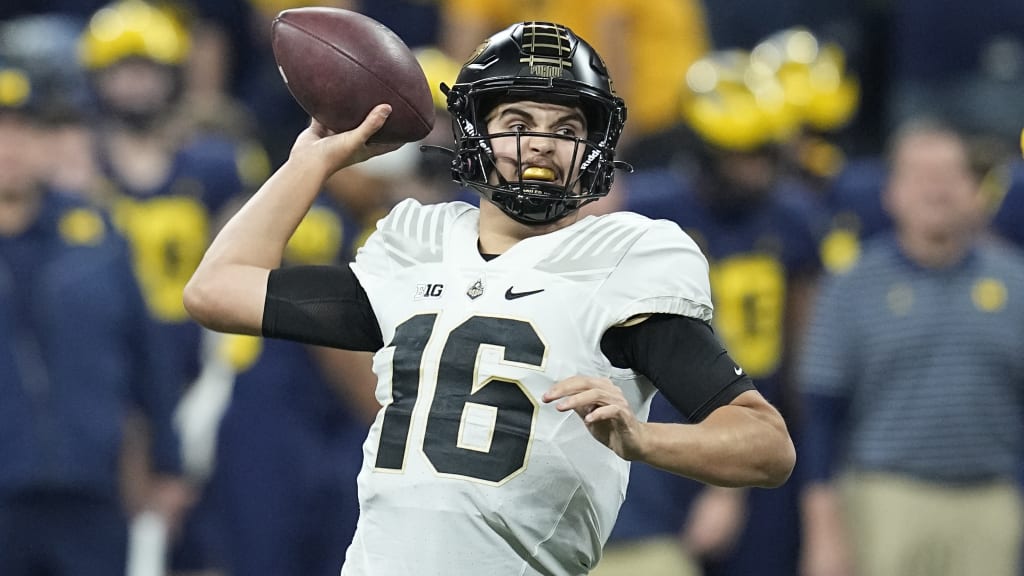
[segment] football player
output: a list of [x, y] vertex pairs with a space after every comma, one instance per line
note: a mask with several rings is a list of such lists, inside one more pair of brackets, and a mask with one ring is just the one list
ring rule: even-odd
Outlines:
[[243, 194], [248, 173], [255, 179], [266, 175], [265, 163], [254, 153], [227, 140], [184, 131], [176, 116], [183, 85], [183, 68], [191, 48], [188, 31], [170, 10], [136, 0], [118, 0], [97, 11], [79, 38], [79, 57], [103, 114], [96, 134], [97, 162], [100, 173], [96, 191], [99, 201], [109, 208], [115, 223], [131, 244], [137, 273], [149, 310], [174, 339], [175, 347], [168, 351], [185, 372], [183, 379], [188, 381], [199, 373], [199, 333], [180, 303], [183, 287], [201, 258], [217, 214], [234, 197]]
[[[794, 400], [788, 375], [796, 343], [803, 331], [803, 319], [820, 270], [817, 211], [807, 208], [808, 192], [784, 178], [783, 149], [794, 131], [778, 118], [778, 110], [761, 104], [745, 80], [751, 67], [746, 53], [738, 51], [715, 52], [693, 66], [690, 76], [713, 71], [714, 82], [693, 82], [707, 90], [689, 93], [685, 120], [694, 137], [696, 161], [678, 169], [640, 170], [625, 179], [626, 208], [641, 214], [669, 219], [696, 239], [709, 260], [711, 285], [716, 296], [714, 326], [724, 345], [735, 352], [733, 357], [756, 382], [763, 395], [791, 420]], [[680, 507], [682, 487], [664, 488], [688, 482], [666, 478], [660, 473], [636, 466], [620, 522], [611, 538], [607, 555], [623, 566], [635, 565], [638, 552], [650, 557], [655, 549], [667, 554], [678, 547], [679, 526], [685, 521], [684, 533], [688, 551], [703, 558], [707, 575], [790, 575], [796, 573], [798, 526], [796, 481], [778, 490], [748, 492], [704, 489], [689, 507]], [[657, 398], [652, 409], [655, 417], [680, 418]], [[799, 440], [799, 430], [790, 429]], [[788, 122], [802, 121], [799, 115]]]
[[[457, 139], [453, 175], [485, 198], [479, 208], [457, 202], [427, 206], [406, 199], [381, 221], [350, 267], [279, 267], [285, 245], [329, 174], [396, 146], [366, 144], [391, 110], [381, 104], [353, 131], [334, 135], [315, 121], [298, 137], [290, 158], [218, 234], [185, 291], [185, 304], [192, 316], [211, 329], [291, 339], [349, 349], [373, 351], [380, 409], [366, 441], [359, 483], [361, 517], [343, 569], [346, 575], [586, 574], [598, 561], [625, 491], [630, 461], [637, 460], [712, 484], [778, 486], [790, 475], [796, 456], [783, 420], [713, 336], [707, 262], [693, 241], [674, 224], [625, 213], [579, 219], [577, 209], [607, 193], [615, 168], [615, 146], [625, 120], [625, 104], [613, 93], [604, 63], [589, 45], [562, 25], [530, 22], [513, 25], [488, 39], [464, 66], [447, 97]], [[694, 425], [644, 423], [651, 397], [660, 389]]]
[[[202, 373], [202, 331], [188, 316], [182, 304], [182, 289], [203, 255], [219, 215], [233, 199], [247, 192], [248, 174], [258, 180], [266, 176], [266, 163], [257, 147], [243, 145], [228, 139], [199, 133], [180, 118], [179, 108], [185, 84], [184, 68], [192, 49], [190, 32], [171, 7], [134, 0], [116, 0], [96, 12], [80, 35], [78, 47], [80, 60], [101, 112], [94, 136], [99, 180], [93, 190], [96, 200], [109, 211], [114, 223], [130, 244], [134, 270], [149, 310], [170, 342], [161, 353], [170, 358], [168, 369], [174, 370], [180, 394]], [[214, 554], [198, 526], [208, 522], [199, 511], [190, 515], [172, 554], [172, 564], [184, 570], [208, 567]]]

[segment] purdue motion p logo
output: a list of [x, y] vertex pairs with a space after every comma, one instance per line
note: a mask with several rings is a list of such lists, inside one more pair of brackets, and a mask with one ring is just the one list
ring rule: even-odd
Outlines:
[[478, 279], [467, 291], [467, 296], [471, 299], [475, 300], [477, 298], [483, 295], [484, 291], [484, 285], [482, 279]]

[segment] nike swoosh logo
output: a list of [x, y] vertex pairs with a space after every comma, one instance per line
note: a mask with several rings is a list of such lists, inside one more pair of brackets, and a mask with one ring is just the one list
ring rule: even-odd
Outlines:
[[743, 371], [741, 367], [737, 366], [735, 366], [734, 369], [735, 374], [738, 375], [738, 376], [743, 374]]
[[537, 294], [544, 291], [544, 289], [535, 290], [531, 291], [519, 292], [513, 292], [513, 287], [509, 287], [505, 293], [506, 300], [512, 300], [532, 295]]

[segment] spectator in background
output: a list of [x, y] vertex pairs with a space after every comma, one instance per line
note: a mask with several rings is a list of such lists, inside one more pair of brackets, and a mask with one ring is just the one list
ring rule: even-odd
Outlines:
[[[221, 423], [210, 488], [224, 544], [224, 566], [229, 574], [251, 576], [303, 575], [308, 576], [336, 576], [355, 530], [358, 513], [356, 478], [362, 460], [360, 447], [379, 406], [373, 394], [375, 381], [369, 354], [229, 334], [219, 339], [215, 353], [195, 390], [222, 388], [232, 395]], [[354, 255], [355, 242], [364, 234], [361, 226], [329, 192], [307, 214], [285, 250], [288, 265], [319, 265], [345, 262]]]
[[46, 118], [49, 145], [48, 156], [61, 159], [47, 171], [47, 182], [57, 189], [85, 192], [93, 184], [96, 173], [95, 157], [90, 124], [94, 110], [85, 75], [77, 61], [77, 44], [82, 26], [76, 18], [62, 13], [27, 16], [0, 23], [0, 56], [31, 74], [36, 96], [46, 100], [38, 106]]
[[[806, 306], [819, 272], [815, 212], [807, 209], [806, 191], [793, 191], [783, 179], [782, 141], [793, 132], [800, 117], [785, 117], [786, 109], [763, 106], [744, 80], [750, 78], [748, 53], [741, 51], [714, 52], [694, 65], [695, 75], [709, 74], [707, 81], [694, 81], [685, 117], [697, 143], [694, 161], [670, 169], [639, 171], [625, 178], [625, 208], [651, 217], [671, 219], [695, 239], [709, 259], [712, 292], [716, 300], [715, 331], [726, 345], [737, 350], [735, 360], [788, 419], [794, 420], [790, 376], [791, 356], [803, 328]], [[774, 491], [753, 490], [749, 492], [716, 488], [701, 489], [634, 462], [628, 493], [605, 554], [608, 566], [619, 566], [616, 571], [603, 572], [604, 563], [598, 566], [594, 576], [647, 573], [632, 570], [646, 559], [663, 558], [665, 574], [699, 574], [682, 562], [678, 548], [681, 540], [695, 560], [703, 561], [706, 574], [788, 576], [796, 572], [798, 523], [795, 480]], [[651, 417], [673, 421], [682, 418], [655, 397]]]
[[859, 261], [846, 274], [830, 277], [821, 291], [803, 352], [800, 373], [806, 420], [802, 457], [808, 480], [802, 496], [804, 527], [802, 572], [805, 576], [861, 574], [866, 576], [955, 575], [1017, 576], [1023, 522], [1019, 484], [1015, 481], [1024, 452], [1024, 258], [1010, 247], [979, 239], [984, 223], [984, 203], [964, 139], [953, 129], [931, 122], [910, 123], [893, 136], [884, 202], [896, 228], [868, 242]]
[[[79, 57], [100, 110], [95, 127], [96, 157], [99, 175], [92, 191], [97, 202], [110, 212], [114, 223], [131, 245], [134, 269], [148, 308], [168, 340], [164, 353], [178, 371], [177, 391], [180, 396], [201, 372], [203, 332], [186, 314], [182, 302], [183, 287], [200, 260], [222, 209], [248, 191], [246, 182], [260, 180], [267, 171], [266, 160], [258, 147], [195, 131], [192, 124], [180, 116], [186, 64], [192, 47], [190, 34], [174, 13], [140, 0], [119, 0], [97, 11], [79, 37]], [[201, 527], [203, 514], [190, 514], [179, 543], [187, 552], [175, 552], [175, 565], [190, 569], [204, 567], [212, 556]]]
[[97, 161], [100, 172], [94, 193], [101, 204], [107, 207], [132, 246], [135, 267], [149, 310], [171, 336], [173, 344], [167, 352], [185, 369], [188, 380], [198, 375], [198, 327], [188, 319], [181, 301], [183, 287], [200, 259], [215, 223], [215, 215], [233, 198], [245, 193], [248, 174], [257, 179], [267, 172], [257, 153], [233, 142], [190, 132], [175, 116], [182, 91], [182, 67], [190, 50], [189, 35], [172, 15], [138, 0], [121, 0], [99, 11], [81, 35], [79, 52], [101, 111], [96, 125]]
[[[846, 64], [846, 54], [839, 44], [821, 38], [804, 27], [793, 27], [769, 35], [751, 51], [750, 67], [753, 72], [748, 82], [764, 107], [782, 107], [781, 127], [787, 139], [782, 144], [783, 160], [787, 169], [815, 195], [821, 195], [844, 165], [843, 130], [854, 120], [860, 100], [860, 87], [858, 79]], [[693, 82], [701, 82], [699, 76], [692, 75]]]
[[132, 271], [129, 249], [99, 211], [70, 196], [60, 194], [43, 184], [50, 164], [47, 135], [28, 76], [18, 69], [0, 67], [0, 236], [0, 408], [0, 575], [109, 576], [125, 573], [127, 530], [119, 468], [123, 429], [135, 405], [147, 416], [154, 476], [142, 503], [176, 525], [191, 495], [181, 476], [178, 443], [169, 418], [176, 399], [176, 367], [148, 313]]
[[689, 65], [705, 54], [709, 47], [702, 4], [694, 0], [545, 0], [480, 2], [476, 0], [444, 0], [442, 16], [442, 43], [450, 55], [458, 61], [464, 61], [477, 46], [477, 40], [518, 21], [537, 20], [563, 23], [586, 37], [603, 56], [611, 74], [616, 79], [615, 89], [630, 105], [630, 121], [621, 148], [628, 142], [666, 129], [677, 121], [679, 106], [677, 87], [682, 85], [685, 72]]

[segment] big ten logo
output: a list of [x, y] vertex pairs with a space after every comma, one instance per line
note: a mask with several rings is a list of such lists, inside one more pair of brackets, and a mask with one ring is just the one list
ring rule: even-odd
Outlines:
[[414, 300], [433, 299], [440, 298], [443, 293], [444, 285], [439, 283], [428, 284], [417, 284], [415, 293]]
[[307, 214], [291, 237], [286, 247], [284, 258], [289, 263], [311, 265], [336, 262], [342, 249], [344, 228], [341, 220], [337, 213], [323, 206], [314, 206]]
[[183, 290], [202, 257], [207, 245], [210, 227], [208, 211], [200, 201], [186, 196], [164, 196], [141, 200], [122, 196], [114, 202], [112, 214], [115, 225], [125, 235], [132, 247], [135, 270], [147, 304], [154, 317], [163, 322], [174, 323], [183, 322], [188, 319], [182, 300]]
[[765, 254], [742, 254], [720, 260], [711, 265], [710, 276], [716, 304], [715, 326], [723, 341], [736, 361], [753, 378], [771, 375], [779, 366], [783, 350], [786, 283], [784, 266], [775, 258]]

